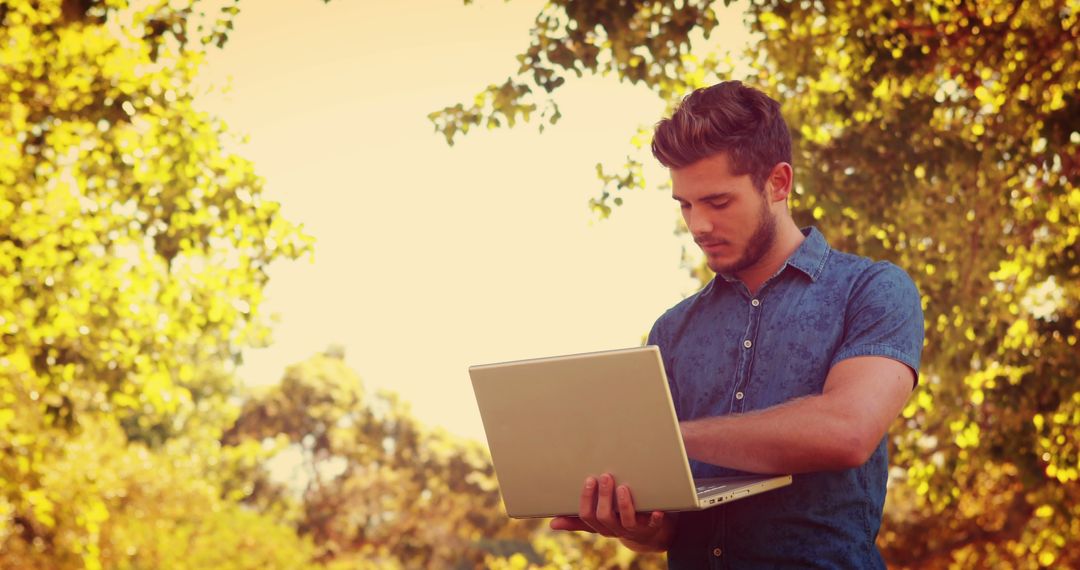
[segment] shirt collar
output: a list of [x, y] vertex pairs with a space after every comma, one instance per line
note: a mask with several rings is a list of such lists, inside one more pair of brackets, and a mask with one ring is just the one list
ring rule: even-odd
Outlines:
[[[808, 276], [812, 281], [816, 281], [823, 269], [830, 250], [829, 246], [823, 235], [815, 226], [809, 226], [800, 230], [806, 238], [795, 251], [770, 279], [778, 275], [788, 266], [794, 267]], [[721, 279], [732, 284], [741, 283], [735, 276], [726, 274], [716, 274]], [[715, 279], [706, 286], [711, 291]]]
[[815, 226], [800, 229], [806, 238], [789, 258], [786, 263], [806, 274], [812, 281], [816, 281], [823, 269], [830, 250], [829, 246], [824, 237]]

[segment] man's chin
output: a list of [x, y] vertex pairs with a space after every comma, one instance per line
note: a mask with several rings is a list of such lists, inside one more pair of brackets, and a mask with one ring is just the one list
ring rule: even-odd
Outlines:
[[734, 276], [738, 273], [746, 269], [750, 265], [744, 257], [734, 259], [730, 257], [720, 256], [706, 255], [705, 261], [707, 265], [714, 273]]
[[711, 258], [707, 258], [706, 263], [710, 270], [718, 274], [724, 274], [731, 275], [736, 268], [736, 264], [731, 262], [724, 262], [716, 261]]

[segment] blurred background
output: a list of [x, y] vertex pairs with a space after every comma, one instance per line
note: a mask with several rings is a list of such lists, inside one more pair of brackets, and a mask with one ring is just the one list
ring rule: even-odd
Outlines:
[[634, 554], [609, 541], [549, 532], [544, 521], [509, 521], [502, 508], [467, 373], [469, 364], [636, 346], [660, 313], [712, 278], [679, 220], [666, 177], [647, 151], [652, 127], [691, 89], [738, 78], [781, 100], [795, 143], [795, 220], [819, 227], [834, 247], [903, 266], [920, 286], [928, 331], [919, 386], [890, 432], [890, 492], [878, 545], [893, 568], [1078, 567], [1080, 438], [1080, 244], [1080, 72], [1078, 2], [784, 2], [485, 0], [457, 3], [332, 0], [0, 0], [0, 568], [662, 568], [663, 556]]

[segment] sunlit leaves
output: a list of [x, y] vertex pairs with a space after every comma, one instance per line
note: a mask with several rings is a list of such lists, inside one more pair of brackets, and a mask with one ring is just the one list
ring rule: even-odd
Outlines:
[[1065, 401], [1057, 408], [1045, 414], [1036, 414], [1032, 421], [1036, 429], [1037, 441], [1036, 452], [1045, 464], [1045, 472], [1048, 477], [1054, 478], [1063, 483], [1078, 481], [1080, 465], [1080, 393], [1074, 393], [1071, 398]]
[[296, 518], [297, 530], [314, 541], [318, 558], [327, 562], [327, 567], [448, 567], [458, 565], [501, 568], [611, 567], [616, 559], [623, 568], [660, 568], [664, 561], [659, 556], [641, 557], [608, 541], [595, 542], [592, 537], [551, 532], [539, 521], [519, 521], [506, 518], [499, 498], [497, 480], [486, 448], [476, 441], [462, 439], [420, 424], [396, 394], [384, 391], [370, 394], [363, 390], [356, 374], [346, 366], [340, 354], [328, 352], [289, 367], [280, 383], [251, 396], [225, 442], [230, 444], [276, 440], [289, 442], [282, 452], [298, 454], [302, 476], [288, 482], [268, 476], [267, 464], [254, 464], [252, 474], [260, 483], [247, 501], [264, 509], [283, 496], [300, 499], [302, 511]]
[[[1080, 211], [1067, 203], [1078, 179], [1071, 133], [1080, 129], [1077, 106], [1058, 101], [1057, 92], [1075, 96], [1080, 69], [1074, 54], [1077, 30], [1067, 24], [1073, 11], [1023, 3], [960, 5], [863, 3], [858, 7], [837, 2], [794, 11], [779, 4], [761, 7], [786, 22], [786, 33], [762, 24], [762, 80], [784, 98], [785, 112], [796, 126], [802, 182], [824, 212], [850, 207], [862, 216], [824, 216], [821, 222], [837, 246], [896, 261], [913, 275], [925, 298], [928, 338], [924, 359], [924, 381], [904, 412], [906, 433], [895, 438], [894, 464], [907, 466], [905, 480], [927, 501], [923, 515], [900, 508], [901, 494], [891, 493], [886, 516], [901, 532], [883, 534], [883, 548], [894, 563], [925, 567], [929, 560], [954, 558], [964, 566], [991, 565], [1013, 557], [1041, 564], [1040, 532], [1024, 494], [1011, 491], [1016, 485], [1066, 501], [1075, 509], [1075, 497], [1040, 474], [1048, 458], [1064, 449], [1038, 453], [1030, 417], [1074, 393], [1080, 362], [1067, 341], [1080, 299], [1076, 283], [1076, 232]], [[961, 538], [987, 526], [983, 509], [944, 509], [957, 501], [993, 503], [1004, 493], [1011, 498], [999, 532], [984, 533], [978, 541]], [[942, 540], [930, 545], [914, 539], [906, 519], [932, 521]], [[862, 62], [861, 68], [834, 90], [841, 61]], [[1033, 546], [1025, 552], [995, 546], [1010, 540]], [[793, 207], [806, 212], [800, 196]]]
[[[472, 105], [468, 107], [460, 104], [429, 114], [428, 118], [435, 124], [436, 130], [444, 134], [448, 144], [453, 145], [457, 133], [466, 134], [472, 126], [484, 126], [489, 129], [504, 126], [513, 127], [519, 118], [524, 121], [529, 121], [531, 116], [537, 109], [537, 104], [527, 100], [531, 90], [528, 86], [515, 83], [509, 79], [501, 85], [491, 85], [475, 97]], [[561, 116], [554, 102], [549, 102], [542, 113], [542, 118], [545, 123], [555, 124]]]
[[[226, 369], [244, 346], [264, 342], [268, 330], [258, 316], [268, 265], [276, 259], [300, 257], [311, 241], [278, 214], [278, 206], [261, 198], [262, 182], [248, 161], [224, 151], [225, 126], [196, 109], [190, 83], [200, 66], [202, 45], [217, 43], [230, 24], [209, 25], [192, 2], [30, 2], [0, 1], [0, 245], [0, 447], [0, 565], [16, 567], [155, 567], [174, 550], [136, 563], [129, 550], [176, 549], [188, 539], [166, 545], [148, 529], [125, 546], [113, 542], [144, 518], [181, 529], [226, 522], [201, 519], [194, 513], [236, 510], [219, 502], [220, 483], [210, 475], [227, 461], [215, 441], [237, 413], [228, 400], [234, 388]], [[146, 491], [154, 475], [164, 484], [146, 506], [175, 504], [177, 511], [143, 511], [128, 518], [114, 490], [132, 484]], [[121, 456], [142, 458], [155, 465], [142, 471], [126, 471], [109, 462]], [[180, 452], [207, 463], [189, 472], [169, 472]], [[228, 523], [260, 524], [240, 513]], [[103, 484], [97, 465], [114, 470]], [[204, 503], [182, 493], [196, 487]], [[166, 484], [172, 473], [190, 482]]]
[[[790, 202], [796, 223], [821, 225], [834, 247], [897, 263], [915, 278], [922, 294], [928, 335], [919, 385], [893, 434], [893, 483], [880, 544], [891, 564], [910, 567], [1073, 566], [1080, 562], [1062, 543], [1080, 539], [1080, 528], [1068, 521], [1080, 514], [1075, 482], [1077, 461], [1076, 381], [1080, 376], [1080, 187], [1080, 95], [1080, 28], [1075, 1], [1009, 2], [839, 0], [750, 3], [747, 19], [759, 40], [747, 57], [757, 69], [747, 80], [780, 100], [795, 140], [796, 185]], [[719, 56], [676, 41], [680, 54], [638, 41], [624, 51], [641, 56], [634, 69], [668, 69], [662, 77], [619, 70], [620, 78], [641, 79], [670, 105], [687, 89], [733, 75], [719, 71]], [[552, 1], [538, 19], [533, 53], [544, 53], [554, 39], [593, 29], [589, 17], [559, 12]], [[589, 205], [607, 216], [616, 190], [642, 186], [631, 158], [623, 171], [598, 168], [605, 189]], [[529, 59], [541, 77], [571, 77], [563, 70], [611, 71], [560, 51], [558, 59]], [[684, 253], [683, 263], [704, 282], [712, 273]], [[633, 38], [632, 23], [603, 31]], [[703, 30], [713, 27], [705, 12], [691, 11]], [[712, 62], [706, 74], [691, 71], [690, 61]], [[1049, 516], [1035, 516], [1038, 502], [1056, 505]]]
[[[566, 82], [568, 77], [580, 77], [584, 74], [612, 74], [631, 83], [642, 83], [657, 90], [664, 97], [685, 91], [686, 80], [680, 78], [700, 73], [694, 59], [687, 59], [692, 44], [691, 31], [703, 32], [706, 38], [718, 22], [709, 0], [688, 0], [676, 3], [656, 0], [630, 3], [614, 0], [583, 2], [551, 0], [540, 10], [531, 33], [531, 43], [517, 58], [520, 64], [516, 77], [512, 77], [500, 86], [491, 85], [475, 97], [475, 104], [467, 108], [460, 104], [431, 113], [428, 117], [452, 145], [456, 135], [467, 133], [470, 127], [479, 125], [498, 126], [505, 120], [511, 126], [518, 115], [527, 121], [532, 111], [542, 108], [540, 129], [556, 123], [561, 116], [555, 101], [550, 95]], [[548, 96], [538, 102], [533, 94], [542, 92]]]

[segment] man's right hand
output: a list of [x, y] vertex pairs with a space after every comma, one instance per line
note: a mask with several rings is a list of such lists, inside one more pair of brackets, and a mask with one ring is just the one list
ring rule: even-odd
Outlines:
[[626, 547], [638, 552], [658, 552], [667, 550], [674, 535], [674, 514], [657, 511], [650, 513], [639, 513], [635, 511], [631, 490], [625, 485], [617, 486], [613, 477], [605, 473], [597, 479], [591, 476], [586, 479], [581, 496], [578, 517], [555, 517], [549, 525], [554, 530], [593, 532], [606, 536], [618, 538]]

